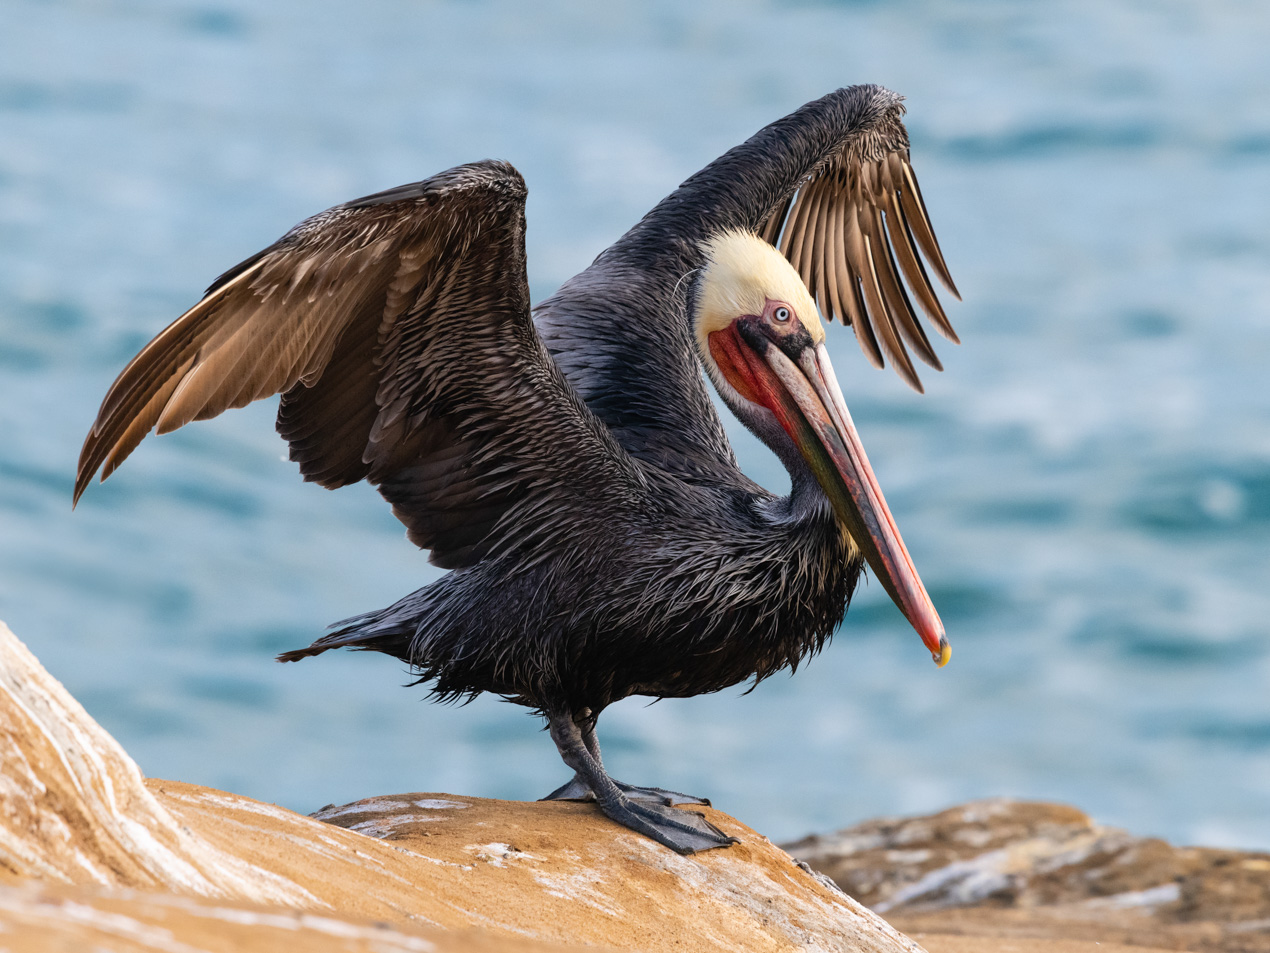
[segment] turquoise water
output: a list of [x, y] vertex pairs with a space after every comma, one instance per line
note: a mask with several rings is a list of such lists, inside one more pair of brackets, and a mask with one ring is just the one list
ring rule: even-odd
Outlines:
[[[423, 704], [397, 661], [350, 653], [282, 667], [272, 654], [305, 644], [330, 621], [385, 604], [436, 576], [376, 495], [363, 486], [332, 493], [299, 482], [264, 404], [144, 444], [121, 472], [69, 511], [74, 461], [102, 394], [124, 362], [219, 274], [315, 210], [487, 155], [512, 160], [528, 179], [530, 278], [539, 299], [580, 268], [682, 179], [772, 119], [841, 84], [878, 81], [908, 96], [915, 165], [965, 304], [949, 306], [962, 340], [921, 398], [865, 364], [848, 332], [831, 333], [835, 365], [880, 479], [955, 645], [954, 664], [938, 672], [877, 584], [862, 589], [835, 644], [795, 677], [688, 701], [618, 704], [600, 728], [616, 776], [700, 793], [777, 839], [885, 813], [931, 810], [970, 797], [1005, 794], [1072, 801], [1106, 821], [1179, 841], [1270, 848], [1270, 68], [1270, 14], [1262, 3], [943, 2], [855, 3], [299, 3], [3, 0], [0, 24], [0, 614], [149, 774], [221, 786], [302, 810], [371, 794], [418, 789], [531, 799], [559, 785], [566, 773], [534, 719], [495, 700], [455, 709]], [[736, 435], [746, 470], [775, 489], [784, 477], [767, 451]]]

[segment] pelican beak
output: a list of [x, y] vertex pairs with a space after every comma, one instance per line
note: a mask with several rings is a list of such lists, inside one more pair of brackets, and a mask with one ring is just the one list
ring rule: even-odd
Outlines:
[[768, 347], [765, 358], [800, 410], [805, 427], [795, 427], [791, 434], [829, 498], [836, 514], [845, 524], [879, 580], [922, 639], [939, 667], [946, 665], [952, 652], [940, 619], [908, 553], [862, 446], [823, 343], [803, 348], [794, 364], [778, 346]]
[[871, 467], [844, 400], [823, 342], [815, 343], [805, 331], [775, 341], [760, 325], [739, 321], [730, 328], [711, 336], [711, 352], [738, 371], [750, 394], [771, 410], [807, 461], [837, 515], [845, 525], [878, 579], [926, 645], [940, 668], [949, 662], [951, 650], [944, 628], [907, 551]]

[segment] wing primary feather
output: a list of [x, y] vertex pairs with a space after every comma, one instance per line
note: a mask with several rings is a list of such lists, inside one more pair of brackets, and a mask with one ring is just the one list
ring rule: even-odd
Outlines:
[[[110, 455], [117, 460], [112, 470], [134, 449], [140, 437], [121, 456], [112, 452], [113, 445], [123, 432], [134, 432], [134, 420], [147, 409], [150, 416], [142, 437], [156, 424], [163, 405], [154, 406], [153, 397], [161, 391], [169, 396], [194, 363], [203, 344], [219, 330], [214, 319], [230, 292], [258, 273], [266, 264], [269, 256], [262, 252], [232, 269], [215, 282], [207, 295], [154, 338], [122, 371], [108, 392], [81, 453], [75, 501], [91, 480], [92, 475]], [[110, 442], [97, 438], [110, 434]]]
[[[207, 419], [231, 407], [243, 406], [252, 400], [262, 385], [268, 386], [270, 377], [278, 376], [273, 365], [284, 344], [280, 330], [269, 326], [263, 335], [257, 323], [248, 321], [201, 349], [194, 365], [183, 377], [163, 408], [157, 422], [157, 429], [160, 434], [168, 433], [196, 419]], [[263, 363], [265, 374], [257, 374], [257, 368]]]
[[802, 228], [808, 212], [807, 193], [808, 185], [804, 184], [799, 190], [788, 218], [782, 238], [780, 251], [798, 271], [798, 258], [801, 252]]
[[858, 272], [852, 260], [854, 256], [847, 250], [850, 243], [846, 222], [855, 215], [854, 205], [849, 204], [849, 194], [844, 191], [835, 209], [835, 228], [840, 254], [836, 256], [837, 280], [842, 302], [862, 351], [871, 365], [879, 369], [885, 368], [885, 362], [876, 338], [867, 317], [865, 305], [860, 292]]
[[817, 264], [815, 252], [816, 225], [819, 218], [822, 193], [822, 180], [815, 180], [810, 184], [807, 197], [808, 209], [803, 225], [803, 234], [799, 259], [799, 265], [795, 266], [814, 299], [817, 275]]
[[241, 274], [231, 284], [221, 287], [216, 293], [201, 300], [162, 331], [126, 366], [109, 389], [98, 414], [98, 423], [115, 414], [125, 402], [135, 400], [136, 391], [148, 388], [153, 382], [153, 376], [175, 360], [179, 363], [178, 355], [191, 353], [197, 349], [215, 328], [212, 320], [218, 312], [229, 289], [254, 273], [264, 262], [259, 262], [255, 268]]
[[815, 223], [815, 239], [813, 245], [813, 259], [816, 284], [812, 291], [827, 321], [831, 319], [832, 313], [828, 290], [827, 273], [833, 268], [829, 259], [828, 236], [828, 221], [832, 218], [834, 198], [831, 182], [827, 179], [822, 183], [820, 201]]
[[126, 368], [126, 379], [122, 375], [109, 406], [103, 405], [90, 434], [102, 434], [118, 429], [120, 421], [129, 419], [150, 400], [157, 388], [162, 386], [171, 377], [187, 358], [193, 358], [197, 353], [197, 341], [193, 341], [193, 347], [180, 342], [168, 351], [146, 354], [147, 361], [135, 361]]
[[874, 264], [883, 298], [895, 325], [904, 339], [924, 362], [937, 370], [944, 370], [918, 320], [911, 303], [899, 278], [881, 220], [882, 212], [876, 207], [870, 207], [867, 217], [869, 225], [868, 235]]
[[901, 160], [901, 164], [905, 187], [900, 190], [906, 214], [922, 252], [931, 263], [940, 279], [951, 293], [960, 301], [961, 297], [950, 275], [928, 217], [914, 171], [908, 162]]
[[[170, 327], [161, 334], [164, 338], [161, 348], [148, 347], [124, 369], [114, 383], [83, 445], [77, 469], [75, 501], [86, 488], [95, 472], [112, 453], [124, 432], [130, 430], [135, 419], [147, 419], [145, 433], [154, 425], [162, 404], [154, 405], [155, 393], [163, 392], [165, 401], [195, 359], [196, 352], [189, 343], [169, 334]], [[131, 448], [117, 459], [126, 457]]]
[[919, 302], [938, 330], [946, 338], [955, 343], [960, 343], [959, 339], [948, 320], [922, 263], [916, 252], [913, 236], [904, 216], [898, 192], [891, 192], [885, 211], [885, 220], [891, 240], [891, 245], [906, 280]]
[[[153, 427], [162, 406], [194, 361], [192, 356], [167, 380], [153, 394], [139, 413], [127, 421], [122, 430], [112, 437], [101, 462], [103, 481], [118, 468]], [[83, 486], [86, 487], [91, 478], [94, 469], [83, 472]], [[82, 494], [82, 489], [77, 483], [77, 491]], [[117, 424], [126, 422], [116, 420]]]
[[848, 248], [855, 260], [854, 264], [860, 273], [870, 323], [884, 351], [891, 360], [903, 380], [921, 392], [921, 385], [892, 324], [883, 302], [868, 240], [860, 226], [859, 215], [864, 211], [857, 207], [848, 217], [847, 226]]
[[839, 209], [844, 200], [835, 175], [829, 194], [829, 202], [824, 214], [825, 223], [824, 268], [828, 309], [824, 315], [826, 319], [832, 321], [835, 316], [845, 325], [849, 323], [849, 319], [844, 309], [838, 285], [838, 273], [840, 268], [841, 244], [838, 234], [840, 216]]
[[779, 241], [776, 245], [777, 249], [788, 259], [789, 251], [792, 239], [793, 226], [799, 210], [799, 195], [797, 191], [791, 196], [790, 206], [782, 226]]

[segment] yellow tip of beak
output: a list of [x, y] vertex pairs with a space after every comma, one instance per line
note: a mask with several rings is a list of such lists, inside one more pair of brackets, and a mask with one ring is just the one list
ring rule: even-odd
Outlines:
[[940, 653], [931, 655], [937, 666], [941, 668], [948, 664], [951, 656], [951, 646], [946, 638], [941, 638]]

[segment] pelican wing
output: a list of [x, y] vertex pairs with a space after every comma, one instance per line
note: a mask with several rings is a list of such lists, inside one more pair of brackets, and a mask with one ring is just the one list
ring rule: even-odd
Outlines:
[[704, 264], [703, 245], [722, 230], [743, 229], [762, 235], [782, 249], [801, 273], [825, 315], [851, 324], [868, 360], [879, 367], [889, 358], [903, 379], [921, 391], [908, 349], [936, 368], [940, 365], [917, 317], [912, 297], [946, 337], [956, 341], [921, 258], [956, 295], [911, 167], [901, 96], [876, 85], [841, 88], [775, 121], [689, 178], [587, 268], [539, 306], [535, 314], [547, 345], [577, 391], [630, 453], [685, 478], [744, 482], [704, 384], [692, 326], [695, 273]]
[[525, 186], [518, 172], [506, 163], [482, 162], [335, 207], [302, 223], [273, 245], [220, 276], [203, 299], [150, 342], [126, 367], [107, 394], [81, 453], [75, 491], [76, 501], [99, 468], [105, 480], [153, 428], [163, 433], [281, 391], [278, 426], [305, 478], [331, 488], [366, 479], [390, 502], [416, 545], [432, 550], [432, 562], [450, 568], [471, 565], [496, 549], [533, 547], [567, 525], [560, 512], [572, 504], [600, 510], [639, 480], [632, 462], [574, 393], [544, 348], [530, 318], [524, 247]]
[[906, 134], [896, 118], [892, 135], [888, 140], [854, 140], [805, 179], [791, 199], [777, 205], [760, 228], [760, 235], [780, 250], [801, 275], [825, 319], [850, 324], [868, 361], [881, 369], [888, 357], [900, 377], [919, 392], [923, 390], [908, 350], [931, 367], [942, 370], [905, 285], [935, 327], [946, 339], [960, 343], [939, 301], [923, 260], [923, 255], [947, 290], [960, 299], [936, 239], [909, 156]]

